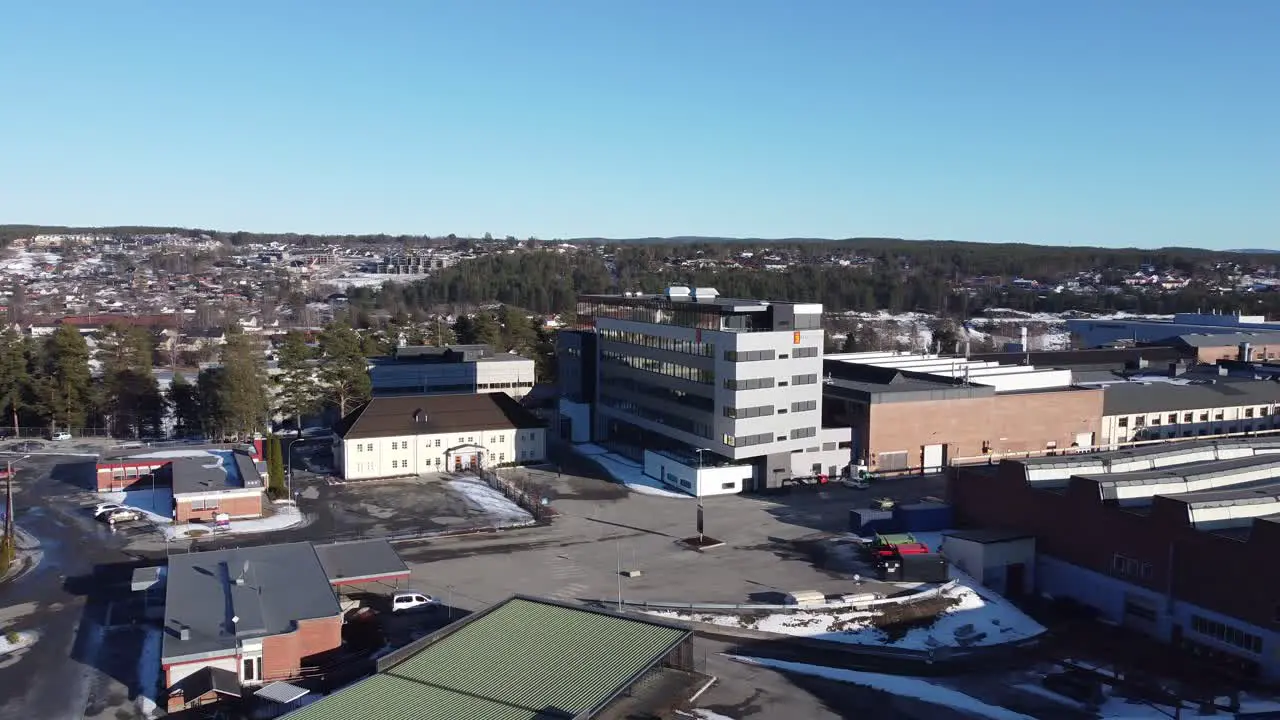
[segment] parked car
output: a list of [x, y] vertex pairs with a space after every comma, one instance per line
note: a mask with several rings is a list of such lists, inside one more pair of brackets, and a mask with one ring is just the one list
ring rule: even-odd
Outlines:
[[111, 503], [100, 503], [94, 506], [92, 513], [95, 517], [109, 511], [129, 509], [127, 507], [118, 503]]
[[72, 435], [68, 432], [63, 431], [54, 433], [50, 436], [50, 440], [55, 441], [66, 441], [72, 439]]
[[414, 591], [401, 591], [394, 594], [392, 598], [391, 609], [393, 613], [432, 609], [436, 606], [437, 602], [432, 596]]
[[117, 523], [137, 520], [140, 516], [138, 512], [127, 508], [118, 508], [120, 509], [109, 510], [98, 515], [97, 518], [102, 521], [113, 525]]

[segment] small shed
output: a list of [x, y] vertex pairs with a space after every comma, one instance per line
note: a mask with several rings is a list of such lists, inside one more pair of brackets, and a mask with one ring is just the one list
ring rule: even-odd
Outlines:
[[1036, 545], [1034, 536], [1024, 533], [993, 529], [947, 531], [943, 535], [942, 552], [950, 562], [985, 586], [1010, 597], [1017, 597], [1034, 592], [1035, 584]]

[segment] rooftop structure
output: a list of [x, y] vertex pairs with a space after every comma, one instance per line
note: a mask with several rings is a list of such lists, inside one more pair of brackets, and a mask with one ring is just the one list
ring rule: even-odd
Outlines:
[[997, 393], [1061, 389], [1070, 387], [1072, 383], [1072, 371], [1063, 369], [1038, 368], [1033, 365], [1017, 364], [1005, 364], [992, 360], [979, 360], [932, 354], [914, 354], [890, 352], [863, 352], [859, 353], [831, 354], [825, 356], [828, 363], [837, 362], [864, 365], [962, 381], [964, 385], [990, 386]]
[[642, 619], [527, 597], [518, 596], [458, 622], [393, 654], [380, 663], [378, 674], [288, 715], [289, 720], [397, 720], [410, 717], [420, 720], [567, 720], [597, 718], [624, 692], [643, 693], [643, 688], [632, 689], [640, 679], [661, 671], [664, 664], [688, 675], [689, 664], [679, 659], [689, 655], [690, 629], [670, 623]]
[[1221, 342], [1224, 346], [1244, 341], [1243, 333], [1257, 339], [1259, 334], [1280, 334], [1280, 323], [1269, 321], [1263, 316], [1205, 314], [1197, 313], [1179, 313], [1170, 319], [1069, 319], [1067, 326], [1078, 345], [1084, 347], [1100, 347], [1120, 341], [1145, 342], [1168, 342], [1180, 336], [1227, 336], [1223, 339], [1205, 342]]
[[499, 429], [541, 428], [544, 424], [512, 398], [502, 393], [477, 394], [423, 395], [375, 397], [343, 418], [336, 429], [337, 435], [344, 439], [371, 438], [436, 434]]
[[499, 392], [518, 398], [526, 394], [534, 385], [536, 373], [535, 361], [515, 354], [495, 352], [489, 345], [405, 346], [396, 348], [391, 356], [370, 358], [370, 379], [375, 395], [473, 393]]

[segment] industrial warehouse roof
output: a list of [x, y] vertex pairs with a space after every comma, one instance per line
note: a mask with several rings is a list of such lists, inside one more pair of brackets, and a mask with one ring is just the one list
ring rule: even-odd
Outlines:
[[1204, 409], [1280, 403], [1280, 383], [1268, 381], [1222, 379], [1213, 382], [1178, 385], [1167, 383], [1146, 383], [1122, 382], [1107, 386], [1104, 391], [1103, 412], [1108, 416]]
[[542, 422], [505, 393], [483, 393], [476, 394], [416, 395], [375, 397], [343, 418], [337, 428], [337, 434], [345, 439], [426, 435], [468, 431], [535, 428], [545, 426]]
[[1175, 338], [1176, 342], [1192, 347], [1208, 347], [1212, 348], [1232, 346], [1237, 346], [1242, 343], [1248, 343], [1252, 345], [1269, 345], [1280, 344], [1280, 332], [1227, 332], [1223, 333], [1196, 333], [1180, 335]]
[[679, 626], [518, 596], [422, 640], [423, 647], [403, 661], [348, 688], [288, 715], [289, 720], [551, 720], [590, 717], [692, 634]]
[[166, 473], [175, 495], [218, 492], [248, 488], [261, 488], [263, 484], [261, 475], [252, 459], [247, 453], [238, 451], [212, 451], [207, 457], [176, 457], [161, 472], [162, 478]]

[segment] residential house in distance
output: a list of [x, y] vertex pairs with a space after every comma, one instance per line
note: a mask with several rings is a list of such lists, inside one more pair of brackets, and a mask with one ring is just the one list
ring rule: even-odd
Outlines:
[[239, 696], [244, 688], [297, 677], [304, 667], [311, 667], [342, 646], [342, 613], [334, 586], [362, 582], [398, 582], [408, 578], [409, 571], [388, 543], [379, 540], [321, 545], [302, 542], [170, 555], [165, 573], [146, 572], [146, 582], [134, 582], [135, 591], [152, 592], [155, 584], [164, 583], [165, 611], [161, 659], [170, 712], [214, 701], [221, 696]]
[[335, 467], [345, 479], [363, 479], [458, 471], [507, 464], [530, 464], [546, 460], [545, 424], [504, 392], [476, 394], [422, 395], [375, 397], [343, 418], [336, 428], [333, 448]]
[[448, 346], [412, 346], [398, 347], [391, 356], [370, 358], [370, 377], [374, 395], [470, 393], [504, 393], [517, 399], [528, 393], [535, 383], [535, 364], [533, 360], [509, 353], [496, 353], [488, 345], [452, 345]]
[[822, 423], [822, 305], [726, 298], [711, 288], [670, 287], [663, 294], [586, 295], [579, 298], [578, 331], [557, 342], [561, 356], [559, 430], [572, 440], [599, 442], [628, 453], [643, 464], [645, 473], [679, 490], [701, 496], [781, 487], [796, 476], [837, 475], [850, 471], [850, 428], [830, 427]]

